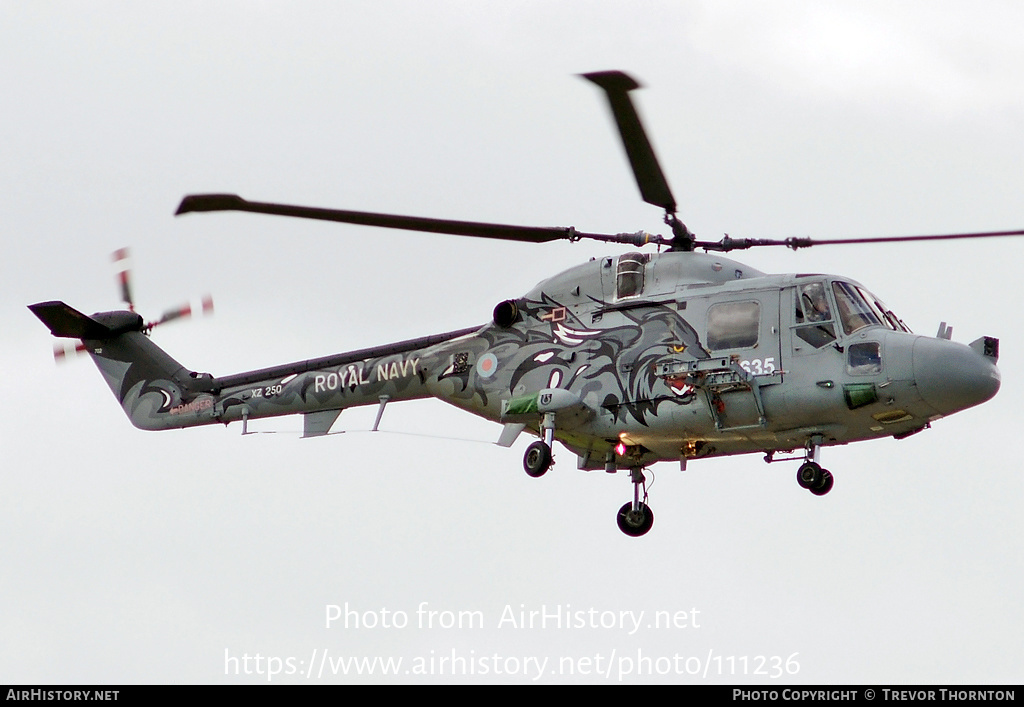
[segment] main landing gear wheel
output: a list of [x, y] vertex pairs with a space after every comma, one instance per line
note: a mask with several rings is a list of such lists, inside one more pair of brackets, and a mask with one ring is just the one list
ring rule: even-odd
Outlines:
[[799, 485], [814, 494], [820, 496], [827, 494], [833, 487], [834, 480], [832, 474], [813, 461], [808, 461], [801, 465], [797, 473], [797, 480]]
[[647, 533], [652, 527], [654, 520], [653, 513], [646, 503], [640, 502], [637, 510], [633, 510], [633, 502], [628, 502], [618, 510], [617, 521], [619, 529], [624, 533], [632, 537], [638, 537]]
[[637, 537], [644, 535], [651, 529], [654, 521], [653, 513], [646, 503], [647, 497], [646, 479], [640, 468], [633, 468], [630, 473], [631, 481], [634, 487], [633, 501], [625, 504], [618, 510], [617, 521], [619, 529], [628, 536]]
[[529, 476], [536, 478], [546, 474], [552, 463], [552, 456], [551, 449], [544, 441], [536, 441], [529, 446], [525, 453], [523, 463], [524, 469]]

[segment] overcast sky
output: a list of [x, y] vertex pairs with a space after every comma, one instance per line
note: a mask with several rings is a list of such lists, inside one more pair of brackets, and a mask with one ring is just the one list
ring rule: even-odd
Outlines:
[[[613, 517], [633, 491], [626, 475], [577, 472], [573, 455], [556, 447], [557, 467], [537, 481], [521, 471], [525, 437], [511, 450], [493, 446], [501, 427], [431, 400], [388, 406], [380, 433], [369, 434], [374, 409], [345, 411], [330, 438], [300, 440], [301, 417], [260, 422], [267, 434], [241, 437], [239, 425], [147, 434], [132, 427], [88, 358], [55, 367], [48, 333], [25, 305], [58, 298], [87, 313], [120, 306], [109, 253], [130, 245], [137, 307], [146, 316], [211, 291], [216, 316], [158, 329], [153, 339], [189, 368], [220, 375], [485, 323], [496, 303], [590, 257], [623, 252], [596, 243], [526, 245], [226, 213], [171, 216], [183, 194], [212, 191], [308, 205], [609, 232], [664, 229], [658, 209], [641, 202], [601, 93], [576, 73], [624, 69], [646, 86], [634, 95], [687, 225], [701, 237], [845, 237], [1023, 228], [1024, 10], [1015, 2], [239, 2], [22, 2], [0, 1], [0, 215], [5, 253], [0, 262], [0, 350], [8, 388], [0, 412], [0, 683], [408, 682], [976, 683], [1021, 681], [1024, 563], [1021, 317], [1023, 240], [745, 253], [739, 259], [765, 272], [839, 272], [866, 284], [920, 334], [950, 322], [955, 340], [1000, 337], [1003, 386], [996, 399], [911, 437], [822, 450], [836, 487], [821, 499], [796, 487], [796, 462], [765, 465], [758, 455], [653, 467], [654, 529], [641, 539], [622, 536]], [[580, 612], [597, 627], [520, 627], [518, 611]], [[334, 659], [402, 659], [397, 675], [343, 675]], [[364, 621], [407, 620], [405, 627], [326, 624], [329, 607], [346, 605]], [[463, 613], [484, 625], [426, 629], [420, 607], [440, 621]], [[682, 625], [656, 628], [655, 612], [676, 616]]]

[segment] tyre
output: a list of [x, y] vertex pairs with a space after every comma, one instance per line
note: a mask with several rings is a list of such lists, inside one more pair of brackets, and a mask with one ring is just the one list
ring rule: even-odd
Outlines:
[[633, 506], [632, 502], [628, 502], [619, 509], [617, 517], [618, 526], [622, 532], [631, 537], [638, 537], [647, 533], [652, 527], [654, 520], [653, 511], [644, 503], [639, 503], [639, 510], [633, 512]]
[[821, 478], [818, 484], [810, 488], [811, 493], [821, 497], [826, 494], [833, 488], [834, 479], [831, 473], [826, 470], [821, 470]]
[[817, 463], [808, 461], [800, 466], [797, 473], [797, 480], [799, 485], [803, 488], [808, 489], [812, 489], [821, 483], [823, 470]]
[[541, 441], [533, 442], [527, 449], [523, 461], [524, 469], [529, 476], [536, 478], [545, 474], [550, 467], [552, 462], [551, 450], [545, 442]]

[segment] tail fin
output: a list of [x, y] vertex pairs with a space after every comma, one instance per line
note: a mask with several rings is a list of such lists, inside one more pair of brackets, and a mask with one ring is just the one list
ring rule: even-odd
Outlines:
[[144, 332], [145, 323], [137, 313], [124, 311], [106, 312], [88, 316], [59, 301], [30, 304], [29, 309], [48, 327], [54, 336], [81, 339], [117, 399], [133, 424], [140, 429], [155, 430], [206, 424], [214, 421], [215, 409], [213, 393], [216, 386], [211, 376], [192, 373], [154, 344]]

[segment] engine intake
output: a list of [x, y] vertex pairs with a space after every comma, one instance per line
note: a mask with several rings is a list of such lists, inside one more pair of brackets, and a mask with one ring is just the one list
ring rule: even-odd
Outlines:
[[495, 306], [493, 313], [493, 322], [499, 327], [507, 329], [514, 325], [520, 318], [519, 308], [516, 302], [512, 300], [506, 300]]

